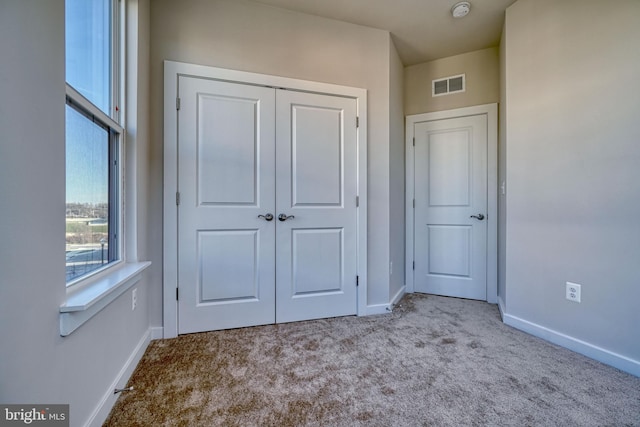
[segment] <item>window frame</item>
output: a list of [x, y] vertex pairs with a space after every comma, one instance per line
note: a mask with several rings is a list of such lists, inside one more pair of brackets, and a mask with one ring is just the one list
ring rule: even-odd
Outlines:
[[106, 276], [111, 271], [124, 263], [127, 258], [125, 251], [125, 242], [126, 236], [124, 230], [125, 219], [124, 200], [125, 193], [124, 180], [124, 159], [125, 149], [124, 142], [125, 134], [124, 119], [125, 115], [122, 106], [125, 100], [125, 87], [124, 80], [126, 47], [124, 43], [125, 39], [125, 32], [124, 28], [126, 1], [110, 0], [110, 53], [109, 76], [109, 115], [89, 100], [65, 80], [66, 90], [65, 104], [107, 131], [109, 136], [108, 157], [109, 161], [108, 192], [109, 214], [109, 248], [115, 247], [115, 255], [110, 255], [107, 264], [87, 273], [65, 282], [66, 291], [76, 291], [95, 282]]
[[[151, 261], [138, 260], [137, 217], [137, 199], [138, 201], [136, 158], [138, 135], [136, 131], [138, 100], [137, 93], [138, 89], [137, 68], [139, 50], [138, 39], [138, 25], [139, 19], [137, 1], [115, 0], [112, 4], [118, 9], [119, 28], [117, 32], [119, 52], [118, 62], [111, 65], [118, 71], [119, 92], [115, 85], [113, 90], [119, 93], [119, 103], [114, 103], [118, 108], [118, 116], [107, 120], [120, 134], [119, 142], [120, 152], [120, 235], [121, 254], [119, 263], [112, 263], [94, 274], [84, 276], [73, 286], [65, 286], [66, 298], [59, 307], [59, 328], [60, 336], [67, 337], [90, 320], [140, 282], [145, 271], [151, 266]], [[71, 86], [67, 85], [67, 93], [80, 103], [87, 102]], [[132, 131], [127, 129], [125, 122], [131, 124]], [[131, 96], [125, 97], [126, 92]]]

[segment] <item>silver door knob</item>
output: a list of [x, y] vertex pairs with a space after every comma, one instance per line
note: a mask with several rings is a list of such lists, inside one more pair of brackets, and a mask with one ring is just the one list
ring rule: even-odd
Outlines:
[[296, 218], [294, 217], [296, 216], [292, 215], [287, 216], [286, 214], [282, 213], [278, 216], [278, 220], [281, 221], [287, 221], [285, 220]]
[[267, 213], [266, 215], [261, 215], [263, 214], [258, 215], [258, 218], [262, 218], [266, 220], [267, 221], [272, 221], [274, 217], [271, 213]]
[[482, 214], [477, 214], [479, 215], [471, 215], [470, 218], [474, 218], [480, 220], [482, 220], [486, 217]]

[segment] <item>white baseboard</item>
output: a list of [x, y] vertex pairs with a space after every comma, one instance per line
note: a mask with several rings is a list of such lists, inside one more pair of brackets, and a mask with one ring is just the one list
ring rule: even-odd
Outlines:
[[391, 304], [390, 302], [391, 307], [394, 307], [400, 300], [404, 295], [406, 292], [406, 287], [404, 284], [393, 297], [391, 300]]
[[366, 311], [365, 316], [383, 314], [392, 312], [391, 311], [391, 305], [388, 303], [384, 303], [386, 304], [382, 304], [368, 305], [366, 307]]
[[539, 325], [517, 317], [503, 312], [501, 307], [500, 310], [505, 324], [573, 351], [636, 376], [640, 377], [640, 361], [634, 360], [622, 355], [617, 354], [605, 349]]
[[150, 327], [150, 340], [162, 339], [164, 336], [164, 328], [162, 327]]
[[140, 340], [122, 368], [94, 411], [85, 425], [98, 427], [102, 425], [107, 418], [119, 395], [114, 394], [113, 390], [117, 388], [122, 388], [125, 386], [143, 355], [152, 337], [156, 333], [155, 329], [163, 329], [161, 328], [149, 328]]
[[505, 319], [505, 315], [506, 307], [504, 301], [502, 297], [498, 297], [497, 302], [501, 318], [502, 321], [506, 323], [504, 319]]
[[366, 311], [364, 314], [365, 316], [372, 315], [377, 315], [381, 314], [390, 313], [393, 307], [402, 297], [406, 292], [406, 286], [402, 286], [398, 291], [393, 297], [389, 303], [368, 305], [366, 307]]

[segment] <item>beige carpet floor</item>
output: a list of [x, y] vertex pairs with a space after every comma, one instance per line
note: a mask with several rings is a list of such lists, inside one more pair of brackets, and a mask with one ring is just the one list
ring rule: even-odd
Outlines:
[[640, 379], [504, 325], [495, 306], [481, 302], [416, 294], [405, 296], [390, 314], [367, 317], [347, 317], [187, 335], [173, 339], [152, 341], [129, 382], [135, 390], [121, 394], [105, 425], [110, 426], [579, 426], [640, 426]]

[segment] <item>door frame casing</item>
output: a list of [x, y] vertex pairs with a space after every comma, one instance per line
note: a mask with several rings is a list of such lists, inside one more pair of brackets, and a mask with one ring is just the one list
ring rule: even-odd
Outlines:
[[357, 232], [356, 265], [359, 280], [357, 292], [357, 316], [366, 315], [367, 309], [367, 126], [367, 93], [365, 89], [268, 75], [165, 60], [164, 65], [164, 163], [163, 193], [163, 338], [177, 337], [178, 331], [178, 302], [176, 296], [178, 284], [178, 209], [176, 201], [178, 189], [178, 135], [177, 116], [178, 82], [180, 76], [186, 76], [224, 81], [234, 83], [255, 85], [351, 98], [356, 100], [356, 112], [359, 123], [356, 132], [357, 156], [356, 160], [358, 205], [357, 210]]
[[498, 205], [497, 201], [498, 193], [498, 119], [497, 115], [498, 105], [494, 103], [437, 112], [416, 114], [406, 116], [406, 147], [405, 151], [406, 171], [406, 195], [405, 199], [406, 225], [406, 262], [405, 266], [406, 292], [414, 293], [414, 272], [413, 268], [414, 256], [414, 240], [415, 234], [413, 201], [415, 197], [415, 154], [413, 145], [415, 125], [421, 122], [465, 117], [470, 116], [483, 115], [487, 116], [487, 262], [487, 302], [497, 304], [497, 225]]

